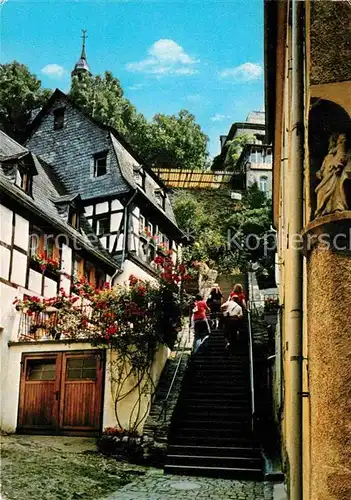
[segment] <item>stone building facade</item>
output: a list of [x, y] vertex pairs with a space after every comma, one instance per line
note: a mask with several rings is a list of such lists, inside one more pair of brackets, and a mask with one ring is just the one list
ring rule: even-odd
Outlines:
[[277, 259], [279, 267], [280, 319], [277, 332], [275, 393], [276, 413], [281, 429], [284, 466], [291, 499], [344, 500], [351, 497], [351, 475], [347, 465], [351, 459], [350, 436], [350, 370], [351, 302], [349, 296], [351, 285], [351, 70], [351, 50], [349, 29], [351, 22], [351, 6], [349, 2], [307, 2], [265, 2], [265, 52], [267, 140], [273, 142], [273, 211], [278, 240]]

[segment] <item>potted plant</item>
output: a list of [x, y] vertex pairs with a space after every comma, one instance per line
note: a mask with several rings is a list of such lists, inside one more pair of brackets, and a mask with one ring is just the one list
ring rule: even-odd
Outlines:
[[275, 297], [266, 297], [264, 303], [264, 313], [266, 322], [274, 326], [277, 322], [277, 316], [279, 309], [279, 299]]

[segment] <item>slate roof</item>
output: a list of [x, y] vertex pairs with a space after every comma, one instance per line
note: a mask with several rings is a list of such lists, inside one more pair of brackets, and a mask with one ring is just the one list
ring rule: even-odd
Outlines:
[[[4, 193], [5, 193], [24, 207], [34, 214], [42, 218], [60, 232], [66, 234], [77, 241], [77, 243], [111, 268], [116, 269], [116, 263], [103, 248], [100, 244], [89, 240], [87, 233], [92, 231], [84, 216], [81, 217], [81, 224], [82, 232], [78, 232], [68, 224], [67, 220], [60, 215], [55, 202], [63, 197], [67, 199], [75, 199], [77, 195], [72, 197], [72, 195], [67, 196], [67, 192], [62, 184], [57, 180], [51, 167], [38, 159], [35, 155], [31, 155], [33, 159], [37, 172], [33, 177], [32, 196], [25, 193], [22, 189], [17, 186], [0, 170], [0, 185]], [[0, 153], [3, 162], [6, 159], [13, 159], [14, 155], [20, 153], [30, 154], [28, 150], [0, 131]]]

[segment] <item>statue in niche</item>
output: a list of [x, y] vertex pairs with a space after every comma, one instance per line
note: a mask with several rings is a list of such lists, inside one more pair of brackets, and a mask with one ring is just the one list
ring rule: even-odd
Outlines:
[[320, 181], [315, 190], [317, 197], [317, 206], [314, 217], [318, 217], [340, 211], [344, 211], [348, 209], [348, 197], [346, 191], [349, 185], [349, 181], [351, 178], [351, 165], [350, 156], [347, 151], [347, 139], [346, 134], [333, 134], [329, 140], [328, 152], [324, 159], [320, 170], [315, 174]]

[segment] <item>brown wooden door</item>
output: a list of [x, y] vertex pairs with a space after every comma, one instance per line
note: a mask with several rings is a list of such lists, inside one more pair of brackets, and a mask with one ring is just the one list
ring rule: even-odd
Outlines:
[[78, 354], [63, 353], [61, 385], [59, 424], [59, 428], [67, 432], [80, 430], [83, 431], [100, 431], [100, 423], [102, 396], [102, 359], [97, 352], [86, 352]]
[[18, 422], [19, 428], [23, 429], [56, 431], [58, 424], [59, 396], [60, 384], [60, 353], [57, 354], [24, 356], [22, 363], [21, 378], [20, 400]]
[[84, 351], [69, 353], [65, 352], [23, 355], [21, 377], [20, 399], [18, 421], [18, 430], [24, 432], [54, 433], [83, 435], [100, 432], [101, 426], [102, 392], [103, 388], [103, 370], [104, 366], [102, 354], [97, 351]]

